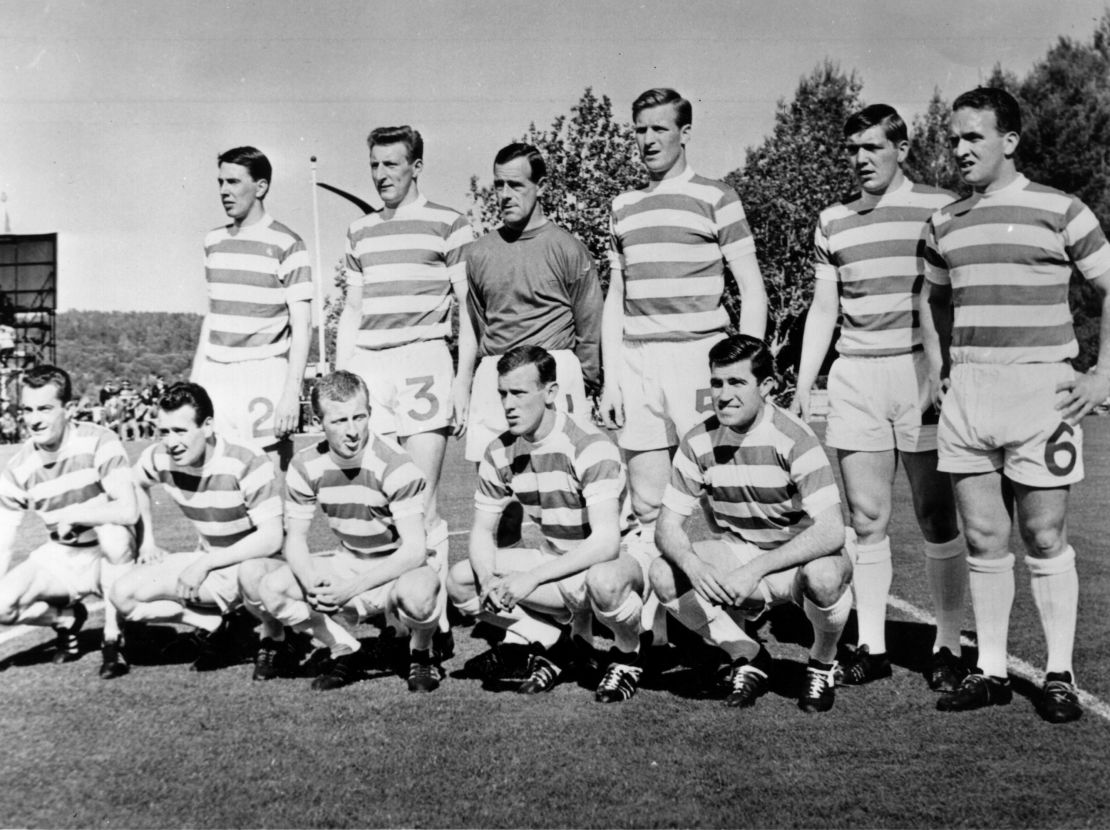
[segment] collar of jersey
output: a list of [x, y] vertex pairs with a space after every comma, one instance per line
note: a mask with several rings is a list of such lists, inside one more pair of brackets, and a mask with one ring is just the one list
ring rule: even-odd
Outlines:
[[236, 238], [250, 237], [259, 231], [269, 228], [273, 220], [270, 214], [265, 211], [259, 221], [245, 227], [236, 230], [233, 224], [228, 226], [228, 230], [229, 234]]
[[678, 189], [689, 182], [695, 175], [693, 168], [687, 163], [685, 170], [677, 176], [654, 183], [651, 192], [657, 192]]

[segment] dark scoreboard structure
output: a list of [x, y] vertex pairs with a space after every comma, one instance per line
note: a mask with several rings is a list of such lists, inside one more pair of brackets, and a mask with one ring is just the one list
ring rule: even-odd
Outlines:
[[[41, 234], [0, 234], [0, 353], [0, 360], [7, 369], [24, 369], [43, 363], [56, 364], [55, 318], [57, 303], [57, 233]], [[11, 332], [5, 332], [3, 327], [10, 327]]]

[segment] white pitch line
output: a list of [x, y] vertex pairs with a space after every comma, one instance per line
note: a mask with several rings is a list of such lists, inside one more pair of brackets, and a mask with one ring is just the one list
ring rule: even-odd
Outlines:
[[[1044, 680], [1044, 672], [1014, 655], [1007, 655], [1008, 668], [1010, 673], [1040, 686]], [[894, 595], [888, 595], [888, 605], [924, 624], [935, 626], [937, 621], [932, 615], [909, 602]], [[1083, 706], [1106, 721], [1110, 721], [1110, 706], [1099, 698], [1077, 687], [1079, 701]], [[977, 645], [974, 639], [961, 635], [961, 645], [972, 646]]]

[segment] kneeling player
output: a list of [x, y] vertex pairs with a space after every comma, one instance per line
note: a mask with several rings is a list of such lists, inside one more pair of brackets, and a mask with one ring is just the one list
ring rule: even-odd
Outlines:
[[[834, 705], [835, 649], [851, 609], [850, 562], [843, 549], [845, 535], [838, 493], [830, 465], [815, 435], [802, 421], [764, 399], [774, 386], [771, 355], [762, 341], [744, 335], [724, 339], [709, 351], [713, 415], [684, 436], [675, 459], [655, 537], [663, 556], [652, 565], [651, 582], [662, 603], [682, 624], [728, 654], [732, 665], [727, 706], [751, 706], [767, 688], [771, 659], [765, 648], [746, 634], [740, 621], [757, 617], [772, 605], [790, 601], [802, 607], [814, 630], [806, 683], [798, 704], [806, 712], [824, 712]], [[719, 539], [691, 543], [683, 524], [704, 497], [711, 522], [724, 533]]]
[[[509, 429], [490, 444], [481, 463], [468, 561], [457, 563], [448, 574], [448, 592], [459, 611], [506, 629], [503, 646], [491, 652], [486, 667], [489, 674], [524, 669], [529, 673], [519, 690], [526, 695], [546, 691], [555, 685], [569, 658], [560, 623], [570, 622], [572, 637], [590, 641], [592, 618], [586, 587], [586, 571], [593, 565], [617, 558], [620, 541], [619, 515], [627, 481], [617, 448], [594, 427], [577, 422], [554, 407], [559, 393], [554, 357], [541, 347], [526, 345], [513, 348], [497, 361], [499, 392]], [[515, 496], [545, 537], [542, 549], [497, 548], [496, 533], [500, 515]]]
[[[431, 645], [445, 600], [425, 542], [423, 503], [426, 478], [401, 447], [370, 433], [368, 391], [362, 379], [348, 371], [338, 371], [320, 380], [312, 391], [312, 404], [327, 439], [296, 454], [286, 477], [286, 565], [263, 578], [260, 592], [267, 614], [296, 631], [307, 631], [330, 649], [330, 662], [311, 685], [318, 690], [334, 689], [359, 680], [359, 642], [334, 616], [356, 620], [382, 614], [396, 619], [410, 631], [410, 666], [408, 680], [409, 691], [431, 692], [439, 686], [443, 672]], [[341, 544], [337, 550], [310, 554], [307, 535], [318, 503]]]
[[[139, 552], [142, 563], [117, 581], [112, 596], [120, 611], [131, 621], [164, 621], [188, 624], [200, 632], [194, 670], [203, 671], [224, 667], [234, 660], [234, 647], [232, 629], [224, 616], [243, 601], [239, 578], [253, 572], [255, 581], [275, 562], [259, 562], [262, 567], [251, 570], [248, 564], [280, 554], [282, 538], [282, 506], [273, 462], [265, 452], [213, 433], [213, 405], [205, 389], [196, 383], [183, 382], [172, 384], [158, 402], [157, 427], [160, 440], [146, 449], [133, 467], [146, 534]], [[191, 521], [200, 537], [199, 550], [166, 554], [154, 541], [149, 489], [159, 482]]]
[[[115, 433], [90, 423], [70, 424], [65, 407], [71, 398], [71, 381], [65, 370], [43, 364], [27, 372], [22, 381], [21, 410], [30, 437], [0, 476], [0, 575], [0, 624], [52, 625], [58, 634], [54, 662], [67, 662], [79, 658], [78, 634], [88, 615], [80, 599], [88, 595], [107, 595], [117, 575], [134, 561], [134, 524], [139, 516], [125, 452]], [[27, 559], [8, 571], [22, 512], [33, 509], [45, 522], [51, 539], [32, 552]], [[114, 607], [106, 607], [100, 677], [108, 679], [127, 673], [128, 667], [121, 653], [119, 624]]]

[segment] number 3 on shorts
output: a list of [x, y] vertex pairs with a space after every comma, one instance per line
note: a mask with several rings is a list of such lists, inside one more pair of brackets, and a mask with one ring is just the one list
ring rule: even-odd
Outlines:
[[[1058, 428], [1052, 433], [1045, 446], [1045, 465], [1052, 474], [1058, 476], [1065, 476], [1072, 472], [1078, 460], [1078, 452], [1073, 442], [1067, 439], [1074, 435], [1075, 429], [1065, 422], [1061, 422]], [[1061, 465], [1060, 460], [1064, 461]]]
[[434, 376], [421, 376], [406, 379], [406, 384], [410, 387], [414, 386], [418, 387], [412, 395], [417, 399], [427, 401], [427, 409], [422, 412], [414, 408], [409, 411], [409, 417], [417, 421], [426, 421], [436, 416], [440, 408], [440, 400], [430, 391], [435, 383]]

